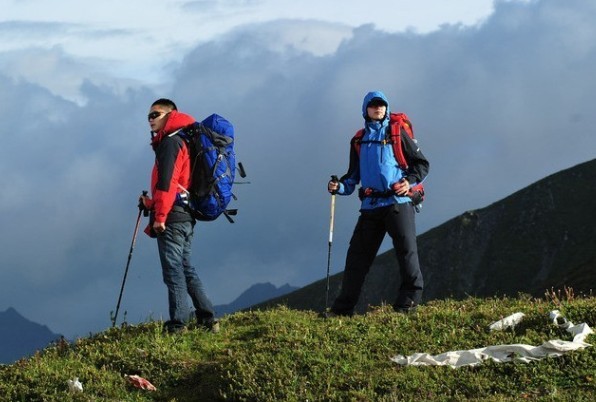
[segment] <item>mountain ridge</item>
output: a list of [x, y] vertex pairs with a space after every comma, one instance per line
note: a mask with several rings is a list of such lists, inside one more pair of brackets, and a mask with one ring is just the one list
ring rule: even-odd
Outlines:
[[[519, 292], [541, 297], [548, 289], [572, 288], [576, 292], [591, 293], [596, 285], [596, 225], [590, 222], [596, 222], [596, 158], [550, 175], [485, 207], [465, 212], [418, 236], [419, 256], [425, 282], [423, 301], [446, 298], [516, 296]], [[377, 256], [366, 279], [356, 311], [362, 313], [370, 306], [393, 303], [399, 279], [393, 249]], [[324, 310], [325, 304], [326, 280], [322, 279], [286, 295], [252, 307], [259, 309], [266, 308], [279, 304], [298, 309]], [[329, 300], [331, 303], [340, 291], [342, 272], [329, 277]]]
[[280, 297], [300, 288], [292, 286], [287, 283], [279, 287], [279, 288], [269, 282], [257, 283], [251, 286], [230, 303], [228, 304], [217, 305], [213, 307], [218, 317], [238, 311], [273, 298]]

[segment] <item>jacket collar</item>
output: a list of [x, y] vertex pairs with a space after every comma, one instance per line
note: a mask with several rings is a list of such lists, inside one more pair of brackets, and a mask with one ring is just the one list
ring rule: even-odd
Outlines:
[[151, 141], [151, 145], [155, 148], [163, 139], [165, 137], [176, 132], [185, 127], [191, 124], [195, 123], [196, 120], [190, 115], [173, 110], [169, 113], [167, 121], [163, 129], [156, 133], [153, 137]]

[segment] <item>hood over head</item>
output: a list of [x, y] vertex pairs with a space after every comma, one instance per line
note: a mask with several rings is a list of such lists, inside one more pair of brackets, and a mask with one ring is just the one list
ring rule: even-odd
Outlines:
[[367, 119], [367, 108], [370, 102], [374, 100], [378, 100], [384, 102], [387, 107], [387, 116], [389, 116], [389, 103], [387, 98], [382, 91], [373, 91], [368, 93], [365, 95], [362, 106], [362, 114], [365, 119]]

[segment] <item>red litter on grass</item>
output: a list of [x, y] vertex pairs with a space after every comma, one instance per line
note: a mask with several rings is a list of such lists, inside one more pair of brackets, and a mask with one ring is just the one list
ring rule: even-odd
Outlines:
[[151, 391], [157, 391], [156, 387], [147, 380], [137, 375], [125, 375], [125, 377], [131, 384], [137, 388], [138, 388]]

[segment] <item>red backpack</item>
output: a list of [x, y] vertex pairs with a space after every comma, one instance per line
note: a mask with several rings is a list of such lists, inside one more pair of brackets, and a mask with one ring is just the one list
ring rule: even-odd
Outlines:
[[[390, 122], [386, 137], [383, 141], [380, 141], [383, 145], [392, 144], [393, 149], [396, 160], [400, 168], [405, 171], [409, 167], [403, 151], [401, 139], [402, 131], [406, 133], [411, 139], [415, 140], [412, 124], [408, 117], [405, 113], [390, 113]], [[424, 187], [422, 183], [418, 183], [411, 187], [408, 194], [417, 210], [419, 210], [425, 195]], [[361, 141], [366, 130], [360, 128], [352, 139], [352, 145], [359, 156], [362, 143], [368, 143], [369, 141]], [[371, 142], [379, 142], [379, 141], [370, 141]]]

